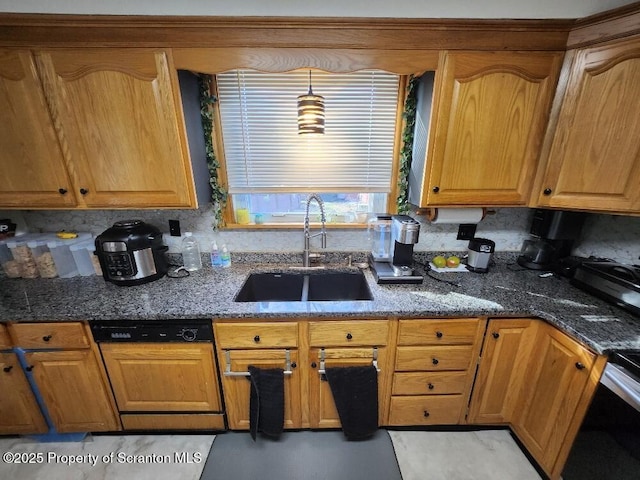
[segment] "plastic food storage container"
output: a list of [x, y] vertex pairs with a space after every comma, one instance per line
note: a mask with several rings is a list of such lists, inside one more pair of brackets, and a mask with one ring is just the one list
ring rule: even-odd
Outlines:
[[15, 278], [21, 277], [24, 278], [36, 278], [39, 276], [37, 266], [27, 242], [37, 239], [37, 235], [33, 234], [28, 234], [18, 237], [14, 237], [7, 241], [7, 245], [13, 257], [15, 264], [11, 264], [9, 268], [11, 272], [8, 276]]
[[31, 254], [36, 264], [39, 276], [43, 278], [53, 278], [57, 277], [57, 271], [53, 257], [47, 244], [55, 238], [55, 234], [43, 234], [37, 238], [39, 239], [26, 242], [31, 251]]
[[80, 233], [77, 238], [71, 239], [63, 239], [57, 238], [47, 243], [56, 267], [59, 278], [71, 278], [79, 275], [78, 269], [70, 248], [73, 245], [91, 238], [91, 233]]
[[7, 244], [8, 240], [0, 240], [0, 264], [7, 277], [12, 278], [19, 278], [21, 274], [17, 262], [13, 258], [12, 254]]
[[78, 271], [81, 276], [89, 276], [97, 274], [93, 261], [95, 249], [95, 245], [94, 240], [91, 239], [83, 241], [74, 244], [69, 247], [76, 264]]

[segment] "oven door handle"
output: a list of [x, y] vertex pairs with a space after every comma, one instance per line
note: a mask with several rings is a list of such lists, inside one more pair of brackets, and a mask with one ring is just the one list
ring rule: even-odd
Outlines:
[[640, 411], [640, 380], [631, 374], [625, 369], [615, 364], [609, 363], [606, 367], [600, 382], [611, 390], [635, 409]]

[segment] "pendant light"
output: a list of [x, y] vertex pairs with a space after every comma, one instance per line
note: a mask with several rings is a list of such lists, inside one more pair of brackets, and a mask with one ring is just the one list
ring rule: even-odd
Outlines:
[[312, 90], [311, 79], [311, 69], [309, 72], [309, 89], [307, 94], [298, 96], [298, 134], [324, 134], [324, 123], [325, 119], [324, 112], [324, 97], [314, 94]]

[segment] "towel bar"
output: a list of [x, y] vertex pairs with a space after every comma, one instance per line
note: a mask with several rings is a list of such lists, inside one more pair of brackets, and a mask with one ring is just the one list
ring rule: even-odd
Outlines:
[[[231, 355], [229, 350], [224, 350], [225, 355], [226, 365], [225, 369], [223, 373], [224, 376], [237, 376], [250, 377], [251, 373], [247, 371], [245, 372], [231, 371]], [[287, 349], [285, 352], [285, 364], [284, 375], [292, 375], [293, 371], [291, 369], [290, 351]]]
[[[320, 351], [320, 368], [317, 373], [322, 376], [326, 374], [325, 365], [325, 351], [323, 347]], [[372, 360], [372, 364], [376, 369], [379, 374], [381, 370], [378, 366], [377, 360], [378, 358], [378, 351], [377, 347], [373, 347]]]

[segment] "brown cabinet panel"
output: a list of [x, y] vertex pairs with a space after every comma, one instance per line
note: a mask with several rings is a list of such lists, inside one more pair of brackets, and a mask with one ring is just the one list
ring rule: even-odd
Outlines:
[[11, 324], [9, 328], [14, 339], [16, 346], [29, 349], [48, 349], [52, 348], [59, 349], [63, 348], [67, 349], [86, 348], [90, 348], [90, 341], [86, 334], [83, 324], [78, 322], [70, 323], [61, 323], [52, 322], [48, 323], [17, 323]]
[[477, 377], [474, 387], [468, 422], [474, 424], [502, 424], [511, 422], [515, 407], [518, 400], [522, 385], [526, 378], [532, 351], [535, 343], [538, 320], [528, 319], [499, 319], [488, 322], [487, 334]]
[[212, 344], [115, 344], [101, 344], [101, 351], [120, 412], [133, 411], [221, 411], [221, 407]]
[[[310, 424], [311, 428], [340, 428], [341, 424], [329, 384], [324, 375], [320, 375], [317, 370], [320, 365], [320, 349], [312, 348], [310, 354], [310, 362], [317, 366], [310, 369], [309, 376], [309, 396]], [[372, 365], [372, 348], [328, 348], [324, 350], [325, 356], [325, 367], [343, 367]], [[387, 350], [384, 346], [378, 349], [378, 365], [380, 369], [378, 376], [378, 421], [381, 425], [384, 421], [384, 410], [387, 378], [391, 372], [386, 371], [387, 359]]]
[[389, 328], [388, 321], [384, 320], [369, 320], [355, 321], [331, 321], [309, 322], [309, 340], [310, 346], [324, 347], [329, 346], [352, 346], [369, 345], [374, 346], [387, 344], [387, 339]]
[[409, 372], [395, 373], [394, 376], [392, 390], [392, 395], [424, 395], [447, 394], [462, 394], [467, 384], [468, 375], [466, 371], [456, 371], [452, 372]]
[[215, 331], [215, 337], [219, 348], [228, 349], [236, 349], [294, 347], [298, 346], [298, 324], [294, 322], [254, 322], [250, 323], [215, 323], [214, 327]]
[[92, 349], [84, 350], [58, 351], [43, 351], [26, 353], [26, 358], [32, 369], [35, 380], [41, 392], [54, 425], [59, 432], [112, 431], [120, 429], [109, 399], [109, 393], [101, 375], [99, 365]]
[[444, 320], [438, 319], [427, 319], [423, 320], [399, 320], [398, 345], [434, 345], [473, 344], [475, 341], [479, 324], [479, 319]]
[[[249, 377], [241, 376], [227, 376], [223, 374], [222, 378], [226, 410], [230, 429], [248, 430], [250, 426], [249, 408], [251, 383]], [[286, 353], [284, 349], [278, 349], [264, 350], [230, 350], [229, 354], [231, 358], [231, 372], [247, 372], [250, 365], [261, 369], [284, 368], [286, 359]], [[300, 371], [297, 365], [298, 359], [298, 354], [296, 350], [289, 350], [293, 374], [284, 376], [285, 402], [284, 429], [301, 428], [301, 390]], [[222, 373], [227, 367], [225, 353], [219, 349], [218, 353]]]
[[463, 395], [426, 395], [424, 396], [395, 396], [391, 398], [391, 405], [389, 419], [389, 425], [394, 425], [398, 426], [407, 425], [451, 425], [458, 424], [460, 420], [462, 410], [465, 404]]
[[16, 355], [12, 353], [0, 353], [0, 388], [3, 392], [0, 396], [0, 435], [17, 434], [34, 434], [47, 432], [48, 428], [29, 384]]
[[0, 207], [11, 208], [37, 207], [42, 208], [74, 207], [76, 203], [71, 182], [68, 176], [61, 145], [58, 141], [36, 69], [32, 54], [28, 51], [0, 49], [0, 136]]
[[222, 414], [173, 414], [122, 414], [121, 418], [124, 430], [225, 430], [224, 417]]
[[106, 208], [196, 207], [196, 201], [177, 78], [169, 52], [161, 50], [129, 49], [43, 50], [37, 53], [36, 59], [44, 90], [61, 143], [65, 146], [69, 169], [74, 181], [74, 187], [81, 206], [92, 208]]
[[559, 74], [562, 52], [461, 52], [443, 52], [441, 59], [442, 68], [437, 72], [434, 105], [429, 137], [431, 141], [427, 151], [427, 172], [422, 198], [422, 206], [455, 205], [525, 205], [528, 200], [551, 104], [554, 89]]
[[0, 349], [7, 349], [12, 347], [13, 343], [10, 337], [6, 326], [2, 324], [0, 324]]
[[462, 370], [466, 370], [471, 366], [472, 360], [473, 346], [469, 345], [461, 346], [431, 346], [425, 347], [415, 346], [416, 347], [405, 346], [397, 347], [395, 367], [396, 371], [412, 371], [416, 370], [431, 371]]
[[638, 99], [640, 95], [640, 39], [633, 39], [602, 46], [579, 50], [574, 57], [570, 75], [548, 155], [544, 177], [539, 184], [534, 196], [540, 206], [620, 212], [640, 212], [640, 204], [640, 117], [638, 113]]

